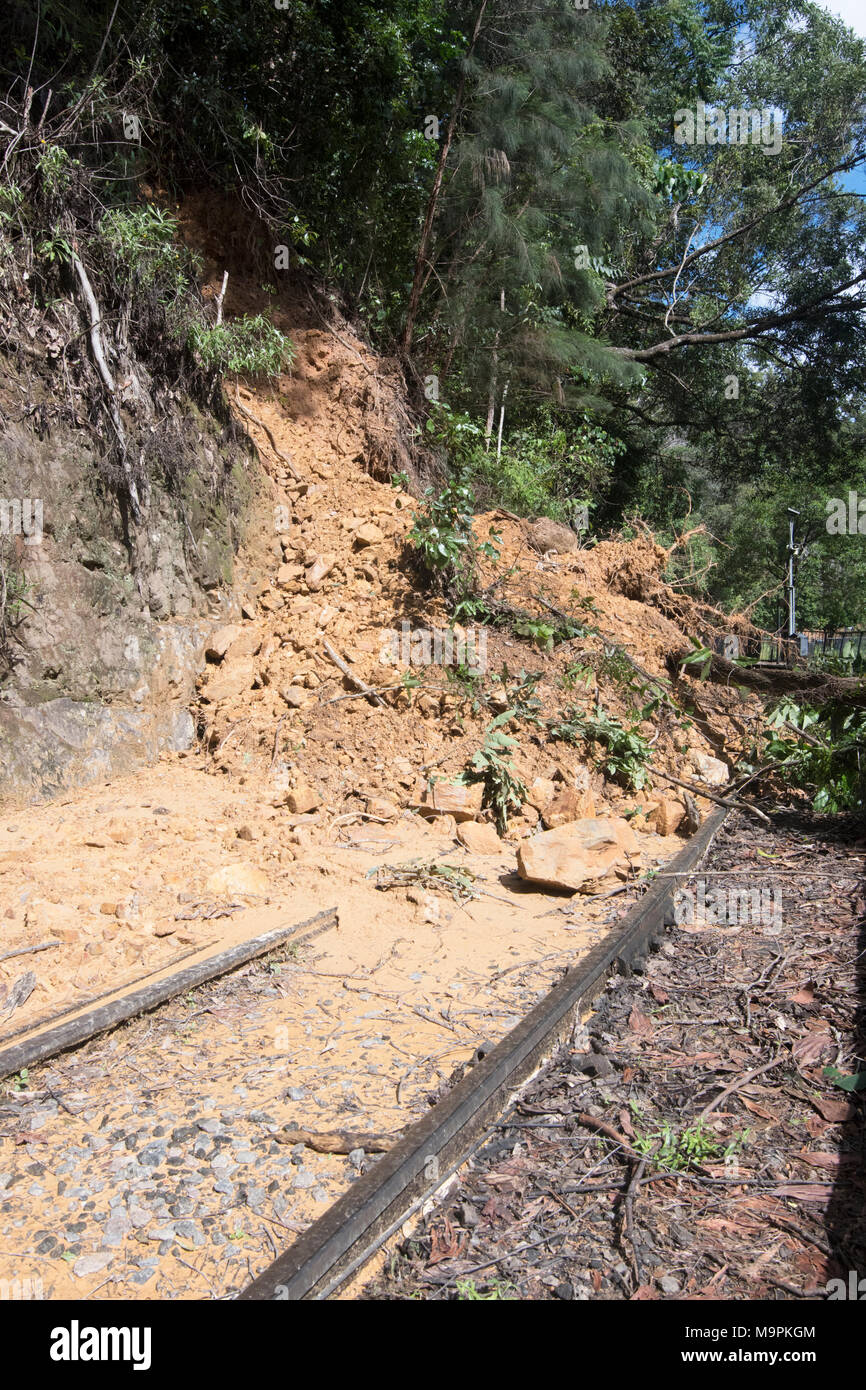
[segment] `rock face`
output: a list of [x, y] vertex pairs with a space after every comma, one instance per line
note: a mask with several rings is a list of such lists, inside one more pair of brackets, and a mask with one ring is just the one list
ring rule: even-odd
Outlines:
[[108, 781], [144, 763], [154, 762], [162, 751], [177, 751], [189, 748], [194, 736], [194, 722], [187, 708], [169, 704], [162, 710], [109, 709], [97, 704], [58, 698], [33, 707], [0, 702], [0, 783], [5, 804], [46, 799], [66, 789], [96, 781]]
[[[125, 773], [164, 749], [188, 747], [195, 729], [188, 713], [210, 632], [230, 614], [228, 598], [239, 519], [250, 492], [240, 464], [246, 454], [222, 426], [187, 397], [168, 404], [151, 394], [153, 384], [144, 363], [136, 362], [135, 371], [142, 390], [135, 407], [125, 411], [131, 457], [145, 457], [150, 487], [142, 491], [143, 522], [136, 527], [99, 473], [104, 449], [84, 426], [74, 427], [55, 414], [43, 437], [23, 423], [0, 424], [0, 499], [22, 499], [40, 502], [41, 527], [26, 535], [0, 533], [0, 564], [26, 584], [27, 605], [8, 651], [0, 651], [0, 805], [42, 800], [66, 788]], [[0, 422], [20, 414], [20, 400], [33, 394], [9, 358], [0, 385]], [[48, 401], [55, 389], [51, 366], [45, 365], [42, 387]], [[223, 657], [232, 637], [224, 628], [213, 648]], [[162, 459], [172, 459], [172, 477], [162, 470]]]
[[574, 892], [605, 877], [616, 869], [629, 870], [628, 854], [634, 859], [639, 855], [639, 846], [635, 835], [626, 821], [617, 817], [601, 819], [580, 819], [522, 840], [517, 853], [518, 871], [523, 879], [551, 888]]
[[483, 788], [480, 783], [470, 785], [437, 783], [430, 788], [427, 783], [422, 782], [417, 785], [410, 804], [424, 816], [435, 817], [450, 815], [458, 822], [474, 820], [482, 809]]

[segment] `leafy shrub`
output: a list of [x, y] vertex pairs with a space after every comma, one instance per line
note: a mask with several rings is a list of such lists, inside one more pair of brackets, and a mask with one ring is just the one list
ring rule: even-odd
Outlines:
[[115, 273], [137, 289], [155, 289], [162, 304], [168, 306], [184, 298], [192, 288], [192, 276], [198, 262], [178, 242], [178, 226], [176, 220], [162, 210], [151, 205], [141, 207], [112, 209], [102, 217], [99, 228], [100, 235], [111, 256]]
[[866, 773], [863, 766], [863, 754], [866, 749], [866, 710], [831, 705], [821, 711], [799, 706], [787, 698], [777, 705], [768, 718], [769, 733], [763, 751], [764, 760], [781, 765], [786, 781], [810, 793], [816, 811], [834, 813], [862, 808], [866, 802]]
[[511, 750], [517, 747], [517, 740], [505, 733], [502, 726], [515, 717], [517, 710], [510, 708], [495, 718], [486, 731], [483, 745], [473, 756], [470, 767], [464, 775], [464, 780], [472, 782], [482, 781], [484, 785], [483, 804], [493, 810], [496, 824], [501, 835], [507, 830], [509, 812], [518, 810], [528, 796], [527, 787], [517, 775], [510, 759]]
[[477, 554], [482, 554], [491, 559], [499, 558], [496, 543], [499, 537], [492, 526], [489, 531], [489, 540], [477, 544], [472, 527], [474, 496], [471, 486], [458, 473], [439, 493], [432, 487], [425, 491], [420, 509], [413, 513], [414, 524], [406, 539], [413, 549], [416, 566], [423, 582], [461, 596], [470, 592], [474, 586]]
[[618, 781], [628, 790], [638, 791], [648, 784], [649, 776], [647, 765], [651, 757], [651, 748], [648, 742], [638, 731], [638, 726], [624, 727], [619, 720], [600, 709], [595, 715], [584, 714], [572, 708], [565, 712], [564, 719], [549, 721], [548, 728], [551, 737], [572, 743], [598, 742], [606, 749], [598, 764], [608, 776]]
[[278, 330], [265, 315], [259, 314], [240, 318], [214, 326], [196, 323], [189, 329], [188, 344], [202, 367], [208, 371], [227, 372], [274, 378], [291, 366], [296, 352], [291, 340]]

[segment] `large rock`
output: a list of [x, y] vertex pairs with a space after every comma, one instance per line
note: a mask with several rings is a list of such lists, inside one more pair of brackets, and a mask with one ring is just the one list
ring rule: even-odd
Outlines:
[[580, 548], [579, 538], [570, 527], [543, 516], [530, 525], [528, 533], [532, 545], [542, 553], [550, 551], [565, 553], [576, 551]]
[[239, 638], [244, 631], [243, 624], [225, 624], [214, 631], [207, 640], [205, 648], [205, 655], [208, 661], [221, 661], [234, 641]]
[[618, 867], [627, 872], [629, 865], [628, 854], [635, 858], [640, 854], [637, 838], [626, 821], [617, 817], [577, 820], [523, 840], [517, 851], [518, 870], [522, 878], [549, 888], [576, 891], [592, 881], [603, 878]]
[[472, 821], [468, 821], [461, 824], [457, 830], [457, 838], [472, 854], [501, 856], [508, 848], [500, 838], [494, 826], [489, 823]]
[[542, 817], [546, 827], [552, 829], [577, 820], [594, 818], [595, 813], [594, 799], [590, 790], [585, 788], [579, 790], [573, 787], [564, 787], [555, 794], [542, 810]]
[[286, 796], [286, 804], [291, 814], [302, 815], [307, 814], [318, 808], [321, 804], [321, 797], [308, 784], [301, 784], [294, 789], [289, 791]]
[[482, 809], [483, 786], [479, 783], [469, 785], [442, 783], [435, 783], [431, 788], [425, 781], [417, 784], [410, 805], [424, 816], [433, 817], [452, 815], [457, 822], [474, 820]]
[[261, 636], [252, 625], [245, 625], [238, 636], [232, 641], [225, 654], [225, 662], [230, 663], [252, 657], [258, 652], [262, 644]]
[[252, 688], [256, 673], [252, 659], [245, 658], [221, 668], [211, 676], [202, 689], [202, 699], [209, 703], [217, 704], [230, 699], [234, 699]]
[[729, 773], [725, 764], [719, 760], [692, 748], [689, 755], [689, 760], [697, 775], [707, 785], [715, 787], [726, 785], [729, 780]]
[[355, 537], [355, 545], [359, 548], [363, 548], [368, 546], [377, 544], [384, 540], [384, 534], [380, 527], [373, 523], [365, 523], [358, 528]]
[[554, 798], [557, 792], [557, 784], [550, 778], [536, 777], [528, 788], [527, 802], [537, 810], [542, 813], [547, 806]]
[[685, 809], [682, 803], [678, 800], [671, 798], [660, 797], [657, 803], [647, 812], [646, 819], [659, 835], [665, 836], [672, 835], [677, 831], [685, 816]]
[[223, 896], [266, 896], [270, 888], [268, 878], [262, 871], [251, 865], [241, 862], [224, 865], [213, 873], [206, 882], [207, 893]]

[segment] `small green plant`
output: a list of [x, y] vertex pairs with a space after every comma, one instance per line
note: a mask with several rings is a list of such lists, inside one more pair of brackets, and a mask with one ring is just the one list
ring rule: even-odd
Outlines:
[[456, 687], [464, 697], [469, 701], [472, 712], [476, 713], [481, 706], [481, 698], [483, 687], [483, 678], [480, 673], [472, 670], [464, 664], [458, 664], [453, 667], [445, 667], [446, 675], [449, 684]]
[[591, 595], [580, 596], [578, 589], [572, 589], [570, 597], [572, 602], [578, 608], [582, 609], [587, 612], [597, 615], [600, 610]]
[[456, 1283], [457, 1301], [513, 1301], [517, 1296], [517, 1291], [515, 1286], [509, 1282], [496, 1279], [491, 1280], [486, 1286], [488, 1292], [481, 1292], [471, 1278], [457, 1278]]
[[512, 678], [506, 665], [495, 678], [502, 684], [504, 697], [515, 721], [527, 723], [539, 728], [543, 722], [541, 712], [544, 706], [537, 694], [538, 683], [541, 679], [542, 672], [525, 672], [522, 668], [519, 677]]
[[693, 651], [681, 661], [679, 669], [683, 670], [687, 667], [699, 666], [698, 679], [706, 680], [712, 665], [713, 654], [711, 650], [702, 644], [695, 637], [689, 636]]
[[8, 182], [0, 185], [0, 227], [7, 225], [13, 220], [23, 204], [24, 198], [22, 189], [16, 183]]
[[527, 787], [517, 775], [510, 758], [511, 751], [517, 746], [517, 740], [505, 733], [502, 726], [515, 717], [515, 709], [509, 708], [494, 719], [486, 731], [483, 745], [473, 756], [470, 766], [463, 775], [464, 782], [484, 782], [483, 804], [493, 810], [495, 822], [501, 835], [507, 830], [509, 812], [518, 810], [528, 796]]
[[422, 580], [444, 591], [452, 590], [457, 597], [465, 598], [474, 588], [477, 555], [481, 554], [493, 560], [498, 558], [497, 542], [501, 539], [493, 526], [489, 527], [488, 540], [478, 544], [472, 528], [474, 499], [472, 488], [457, 474], [438, 494], [432, 486], [425, 491], [420, 509], [413, 513], [414, 524], [406, 539], [413, 549]]
[[72, 261], [73, 249], [67, 237], [61, 236], [57, 230], [53, 229], [51, 235], [43, 240], [37, 245], [36, 250], [39, 257], [51, 266], [68, 264]]
[[683, 1171], [710, 1160], [723, 1160], [739, 1152], [748, 1139], [749, 1131], [736, 1136], [724, 1146], [712, 1135], [707, 1132], [701, 1122], [693, 1126], [678, 1130], [665, 1120], [651, 1132], [634, 1138], [634, 1147], [639, 1153], [649, 1155], [659, 1167], [675, 1171]]
[[14, 1092], [18, 1092], [27, 1089], [29, 1084], [29, 1069], [23, 1068], [13, 1079], [11, 1083], [11, 1087]]
[[866, 1090], [866, 1071], [848, 1075], [844, 1075], [836, 1067], [828, 1066], [823, 1069], [823, 1075], [835, 1085], [848, 1092]]
[[37, 166], [46, 193], [53, 198], [60, 198], [68, 189], [74, 176], [74, 171], [81, 167], [80, 162], [72, 158], [65, 149], [57, 145], [46, 145], [38, 157]]

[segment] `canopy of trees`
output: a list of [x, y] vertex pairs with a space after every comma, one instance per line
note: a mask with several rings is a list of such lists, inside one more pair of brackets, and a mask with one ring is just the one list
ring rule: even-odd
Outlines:
[[30, 238], [34, 293], [46, 293], [65, 248], [98, 234], [115, 264], [133, 211], [160, 301], [180, 291], [156, 212], [142, 216], [143, 188], [226, 187], [255, 212], [298, 269], [329, 282], [383, 350], [403, 354], [409, 381], [427, 381], [431, 428], [486, 496], [513, 508], [568, 517], [575, 503], [588, 508], [594, 531], [640, 516], [666, 536], [702, 521], [682, 573], [718, 601], [746, 606], [769, 628], [779, 625], [788, 506], [801, 511], [809, 542], [798, 563], [804, 623], [839, 625], [866, 621], [866, 564], [862, 536], [827, 531], [831, 500], [866, 494], [866, 44], [808, 0], [387, 0], [7, 0], [0, 22], [0, 232], [7, 246]]

